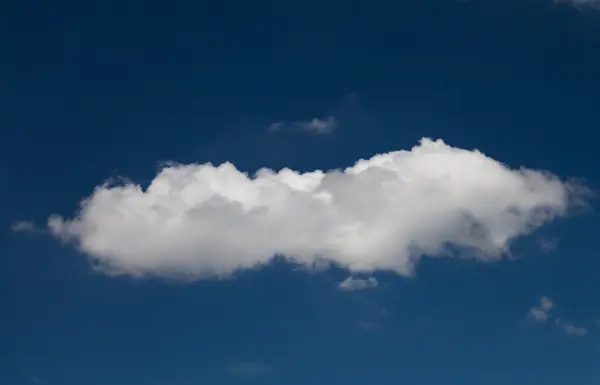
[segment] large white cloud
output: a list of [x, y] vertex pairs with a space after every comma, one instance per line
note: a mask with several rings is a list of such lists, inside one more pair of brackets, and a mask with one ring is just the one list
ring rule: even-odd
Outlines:
[[308, 265], [324, 259], [341, 265], [353, 271], [391, 270], [404, 275], [411, 274], [422, 255], [440, 256], [448, 254], [448, 246], [469, 251], [469, 255], [484, 261], [499, 259], [508, 249], [510, 241], [565, 213], [572, 202], [573, 190], [569, 184], [548, 173], [527, 169], [513, 170], [481, 153], [452, 147], [439, 140], [424, 139], [411, 150], [380, 154], [346, 169], [301, 173], [288, 169], [277, 171], [263, 168], [250, 177], [228, 162], [217, 166], [210, 164], [171, 165], [162, 169], [146, 190], [135, 184], [99, 186], [82, 204], [79, 212], [73, 220], [52, 215], [47, 224], [54, 235], [75, 245], [109, 273], [139, 275], [180, 276], [199, 278], [221, 275], [267, 262], [275, 255], [282, 255], [298, 263]]

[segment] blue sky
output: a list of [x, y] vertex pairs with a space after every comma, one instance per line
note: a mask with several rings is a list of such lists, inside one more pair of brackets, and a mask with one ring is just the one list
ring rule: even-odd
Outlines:
[[408, 0], [354, 4], [327, 2], [202, 2], [110, 1], [90, 3], [20, 1], [6, 6], [0, 16], [0, 179], [0, 309], [0, 383], [9, 385], [376, 384], [597, 384], [600, 378], [599, 222], [592, 193], [600, 186], [597, 165], [600, 87], [600, 16], [598, 1], [504, 0]]

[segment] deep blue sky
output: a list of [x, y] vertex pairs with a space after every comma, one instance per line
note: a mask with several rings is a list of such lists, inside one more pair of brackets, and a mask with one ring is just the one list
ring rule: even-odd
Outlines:
[[[598, 152], [600, 117], [600, 11], [555, 4], [550, 0], [436, 0], [370, 1], [359, 4], [307, 0], [268, 2], [244, 1], [197, 2], [120, 1], [72, 2], [14, 1], [0, 10], [0, 228], [0, 383], [64, 385], [313, 384], [489, 384], [597, 384], [600, 380], [600, 345], [599, 220], [593, 211], [556, 222], [516, 245], [520, 260], [483, 265], [468, 261], [425, 260], [414, 279], [378, 274], [380, 286], [372, 291], [345, 293], [334, 288], [347, 274], [337, 269], [314, 275], [296, 271], [284, 263], [225, 282], [180, 283], [108, 277], [91, 272], [85, 257], [42, 234], [11, 233], [10, 224], [25, 219], [43, 223], [52, 212], [72, 215], [79, 201], [104, 180], [121, 174], [143, 184], [152, 180], [160, 161], [203, 162], [233, 161], [242, 170], [286, 166], [303, 170], [340, 167], [376, 153], [412, 147], [421, 136], [438, 137], [455, 146], [478, 149], [514, 167], [525, 166], [550, 170], [562, 177], [582, 177], [593, 190], [600, 186]], [[265, 129], [274, 121], [306, 120], [333, 114], [341, 123], [333, 135], [273, 135]], [[556, 315], [589, 330], [585, 337], [569, 336], [551, 322], [534, 326], [525, 315], [545, 294], [557, 302]], [[558, 248], [545, 255], [537, 245], [538, 240], [559, 238]]]

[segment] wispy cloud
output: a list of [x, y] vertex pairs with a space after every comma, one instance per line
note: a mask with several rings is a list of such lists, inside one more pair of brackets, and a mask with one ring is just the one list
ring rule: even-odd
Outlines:
[[544, 296], [542, 297], [538, 306], [533, 307], [529, 310], [529, 314], [536, 322], [541, 323], [545, 322], [551, 317], [551, 312], [555, 306], [554, 302], [549, 298]]
[[600, 0], [554, 0], [555, 3], [563, 3], [570, 4], [578, 8], [593, 8], [600, 9]]
[[[538, 306], [531, 308], [528, 313], [532, 319], [538, 323], [544, 323], [553, 317], [553, 311], [557, 305], [548, 297], [545, 296], [541, 298]], [[567, 335], [583, 337], [589, 332], [585, 327], [579, 327], [569, 322], [559, 318], [556, 318], [555, 323], [557, 327], [564, 331]]]
[[269, 131], [276, 132], [283, 130], [286, 126], [285, 122], [281, 121], [277, 121], [270, 124], [268, 128]]
[[586, 328], [582, 327], [578, 327], [574, 325], [571, 323], [558, 319], [556, 321], [557, 326], [563, 330], [568, 335], [573, 336], [577, 336], [582, 337], [587, 335], [588, 331]]
[[355, 278], [349, 275], [344, 281], [340, 282], [338, 286], [341, 290], [348, 291], [354, 291], [370, 289], [374, 288], [378, 286], [378, 282], [375, 277], [370, 277], [366, 279]]
[[273, 368], [270, 366], [260, 362], [248, 361], [243, 362], [238, 362], [231, 365], [226, 368], [227, 372], [234, 375], [241, 376], [251, 377], [260, 376], [268, 374], [273, 371]]
[[542, 252], [545, 253], [549, 253], [555, 250], [558, 246], [558, 240], [553, 238], [541, 238], [539, 241], [539, 246]]
[[269, 131], [277, 132], [280, 131], [289, 131], [293, 130], [298, 131], [306, 131], [321, 135], [330, 134], [338, 127], [338, 122], [334, 115], [322, 118], [314, 118], [308, 121], [298, 121], [288, 122], [280, 121], [272, 123], [269, 127]]
[[36, 232], [41, 230], [37, 228], [37, 227], [33, 221], [18, 221], [11, 225], [10, 229], [14, 232]]
[[332, 115], [323, 119], [314, 118], [310, 121], [301, 124], [302, 128], [307, 131], [311, 131], [320, 134], [327, 134], [333, 132], [337, 128], [338, 124], [337, 120]]
[[371, 330], [376, 329], [380, 326], [378, 324], [371, 322], [370, 322], [363, 321], [358, 323], [358, 327], [362, 328], [360, 329]]

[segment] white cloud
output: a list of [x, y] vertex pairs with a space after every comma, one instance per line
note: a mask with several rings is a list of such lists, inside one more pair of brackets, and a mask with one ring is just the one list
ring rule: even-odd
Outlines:
[[321, 119], [315, 118], [309, 121], [297, 121], [289, 123], [283, 122], [281, 121], [272, 123], [269, 127], [270, 132], [271, 131], [296, 130], [307, 131], [323, 135], [332, 133], [338, 126], [338, 122], [336, 118], [332, 116], [329, 116]]
[[547, 297], [542, 297], [538, 306], [534, 307], [529, 310], [529, 313], [535, 321], [541, 323], [545, 322], [549, 319], [551, 315], [551, 311], [554, 309], [555, 305], [551, 299]]
[[560, 320], [557, 320], [556, 323], [560, 328], [564, 330], [567, 335], [583, 337], [583, 336], [587, 335], [588, 331], [586, 328], [576, 326], [571, 323]]
[[30, 221], [18, 221], [11, 225], [11, 230], [15, 232], [36, 232], [39, 230], [36, 226], [34, 222]]
[[600, 0], [554, 0], [556, 4], [557, 3], [567, 3], [572, 5], [578, 8], [588, 7], [595, 8], [600, 8]]
[[370, 289], [374, 288], [378, 286], [378, 282], [375, 277], [370, 277], [366, 279], [355, 278], [349, 275], [344, 281], [340, 282], [338, 286], [341, 290], [350, 291], [354, 291], [361, 290]]
[[56, 237], [74, 244], [83, 252], [91, 256], [98, 267], [113, 274], [176, 276], [194, 279], [227, 275], [239, 269], [250, 268], [269, 261], [273, 255], [282, 255], [302, 265], [310, 265], [322, 259], [334, 262], [355, 272], [390, 270], [403, 275], [411, 275], [422, 255], [449, 255], [449, 244], [467, 251], [470, 256], [482, 261], [497, 260], [507, 253], [511, 241], [566, 213], [578, 195], [576, 187], [548, 173], [524, 168], [513, 170], [479, 152], [450, 147], [441, 140], [424, 139], [410, 150], [379, 154], [343, 170], [319, 171], [302, 173], [287, 169], [279, 170], [261, 169], [253, 176], [240, 172], [230, 162], [215, 166], [211, 164], [170, 165], [160, 171], [146, 190], [135, 184], [101, 185], [83, 202], [75, 218], [69, 220], [55, 214], [48, 221], [49, 228]]

